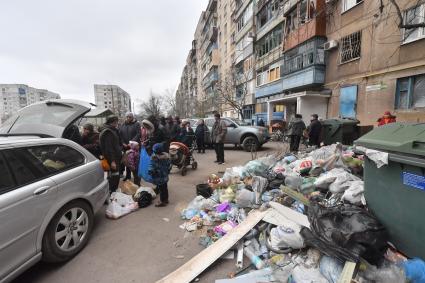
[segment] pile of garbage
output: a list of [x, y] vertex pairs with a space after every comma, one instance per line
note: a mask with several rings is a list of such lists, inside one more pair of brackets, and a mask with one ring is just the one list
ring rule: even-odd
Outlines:
[[[388, 244], [388, 235], [386, 229], [368, 210], [364, 194], [364, 184], [362, 179], [364, 155], [355, 148], [335, 144], [295, 155], [291, 154], [266, 156], [249, 162], [244, 166], [228, 168], [222, 177], [212, 174], [206, 183], [197, 186], [197, 195], [181, 213], [181, 217], [186, 221], [179, 227], [189, 232], [198, 231], [202, 233], [199, 244], [209, 247], [232, 232], [238, 225], [243, 225], [250, 213], [258, 210], [267, 212], [266, 216], [238, 241], [234, 248], [237, 253], [236, 270], [233, 278], [217, 280], [216, 283], [248, 282], [351, 282], [352, 278], [359, 282], [425, 282], [425, 263], [420, 259], [409, 260]], [[251, 263], [243, 265], [244, 255]]]
[[113, 192], [109, 198], [108, 203], [105, 214], [107, 218], [114, 219], [118, 219], [139, 209], [149, 206], [156, 197], [156, 193], [152, 188], [148, 187], [139, 187], [130, 181], [124, 181], [120, 186], [117, 192]]

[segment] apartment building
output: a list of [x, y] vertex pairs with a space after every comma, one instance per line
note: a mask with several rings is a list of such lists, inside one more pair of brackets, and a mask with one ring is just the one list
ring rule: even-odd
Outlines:
[[37, 102], [44, 101], [50, 99], [60, 99], [60, 95], [56, 93], [43, 89], [34, 88], [24, 84], [0, 84], [0, 123], [5, 120], [20, 109], [24, 107]]
[[95, 102], [98, 108], [102, 108], [109, 109], [116, 115], [121, 119], [124, 119], [126, 112], [132, 111], [132, 107], [131, 96], [125, 91], [116, 85], [108, 85], [94, 84], [94, 90]]
[[239, 1], [234, 1], [235, 5], [232, 16], [235, 23], [235, 33], [233, 39], [235, 43], [233, 63], [236, 76], [236, 99], [244, 99], [243, 113], [243, 117], [246, 122], [252, 123], [255, 111], [255, 72], [254, 68], [255, 56], [254, 51], [255, 27], [254, 0], [237, 0]]
[[256, 6], [256, 40], [255, 44], [256, 58], [256, 87], [255, 96], [257, 100], [256, 111], [257, 120], [261, 118], [270, 125], [276, 121], [289, 120], [297, 113], [302, 114], [306, 120], [311, 114], [315, 113], [326, 119], [329, 91], [324, 90], [323, 86], [325, 82], [325, 63], [323, 46], [326, 41], [326, 14], [321, 12], [325, 7], [325, 0], [317, 0], [286, 1], [278, 0], [259, 0]]
[[402, 13], [403, 21], [401, 22], [396, 12], [395, 6], [389, 0], [377, 1], [367, 1], [333, 0], [328, 3], [327, 12], [328, 16], [327, 33], [328, 41], [326, 45], [327, 55], [326, 87], [332, 91], [332, 96], [329, 103], [329, 117], [339, 116], [359, 119], [362, 125], [376, 125], [377, 119], [386, 111], [390, 111], [397, 115], [397, 121], [425, 122], [425, 28], [421, 27], [410, 29], [399, 28], [399, 24], [414, 24], [425, 23], [425, 4], [420, 1], [396, 0]]

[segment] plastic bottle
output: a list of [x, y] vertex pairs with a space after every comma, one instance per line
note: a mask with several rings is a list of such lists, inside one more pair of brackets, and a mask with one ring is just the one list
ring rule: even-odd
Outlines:
[[251, 246], [248, 246], [244, 248], [244, 251], [245, 257], [246, 255], [255, 266], [258, 269], [263, 269], [265, 266], [265, 264], [263, 260], [262, 260], [256, 255]]

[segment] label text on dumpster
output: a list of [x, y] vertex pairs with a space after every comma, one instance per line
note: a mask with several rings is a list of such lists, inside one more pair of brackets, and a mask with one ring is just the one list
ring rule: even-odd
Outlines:
[[425, 190], [425, 177], [423, 176], [405, 172], [403, 172], [403, 184], [409, 186], [422, 190]]

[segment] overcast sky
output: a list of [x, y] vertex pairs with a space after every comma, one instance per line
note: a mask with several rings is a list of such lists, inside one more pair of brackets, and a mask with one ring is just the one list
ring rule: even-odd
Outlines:
[[167, 88], [176, 88], [189, 51], [199, 17], [207, 5], [207, 0], [28, 0], [15, 0], [0, 2], [0, 83], [21, 83], [59, 93], [64, 98], [73, 98], [94, 101], [93, 84], [117, 84], [132, 95], [133, 101], [147, 97], [151, 89], [156, 92], [161, 92]]

